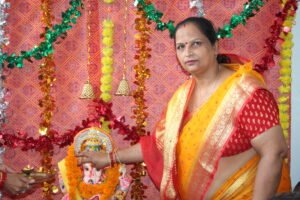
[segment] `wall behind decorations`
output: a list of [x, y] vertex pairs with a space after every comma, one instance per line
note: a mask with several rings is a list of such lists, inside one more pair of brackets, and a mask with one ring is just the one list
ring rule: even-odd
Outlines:
[[[87, 117], [89, 102], [78, 99], [84, 84], [88, 77], [87, 64], [87, 14], [83, 10], [83, 15], [73, 29], [68, 32], [68, 37], [55, 46], [55, 52], [54, 56], [57, 67], [55, 84], [53, 95], [56, 99], [57, 108], [54, 113], [53, 128], [62, 133], [80, 124], [83, 119]], [[151, 131], [162, 110], [173, 92], [187, 77], [181, 71], [175, 57], [174, 45], [167, 31], [163, 32], [153, 31], [151, 38], [152, 57], [147, 64], [151, 71], [151, 76], [146, 84], [146, 94], [149, 116], [147, 120], [147, 130]], [[38, 136], [38, 125], [40, 121], [40, 109], [38, 105], [38, 99], [42, 97], [38, 82], [38, 67], [40, 62], [26, 63], [23, 69], [14, 69], [7, 72], [6, 86], [10, 91], [10, 104], [8, 112], [8, 122], [5, 128], [7, 132], [14, 133], [19, 130], [26, 131], [29, 136]], [[240, 26], [233, 31], [234, 37], [222, 40], [220, 44], [220, 52], [240, 54], [253, 60], [254, 63], [258, 63], [265, 52], [264, 47], [264, 40], [269, 34], [269, 27], [265, 24], [270, 24], [280, 8], [277, 1], [268, 1], [258, 14], [247, 22], [246, 26]], [[41, 22], [40, 0], [10, 0], [11, 6], [9, 10], [8, 29], [11, 43], [6, 50], [11, 53], [30, 49], [41, 41], [39, 36], [43, 29]], [[124, 1], [116, 0], [112, 6], [110, 16], [115, 23], [114, 64], [115, 68], [113, 86], [115, 92], [122, 75], [122, 62], [124, 53], [123, 44], [124, 40], [123, 29], [126, 24], [128, 33], [127, 38], [128, 48], [126, 54], [128, 64], [128, 79], [133, 90], [134, 75], [133, 66], [137, 63], [134, 59], [135, 52], [134, 37], [135, 31], [134, 27], [135, 9], [130, 3], [128, 22], [124, 23]], [[207, 17], [212, 19], [217, 28], [227, 23], [233, 14], [243, 10], [243, 3], [248, 1], [228, 0], [217, 0], [215, 1], [204, 1], [204, 7]], [[173, 20], [177, 22], [191, 15], [195, 15], [195, 11], [189, 10], [188, 0], [153, 0], [155, 7], [164, 13], [163, 21]], [[40, 158], [36, 152], [22, 152], [17, 149], [8, 149], [5, 155], [6, 162], [18, 170], [29, 163], [35, 166], [40, 166]], [[134, 103], [132, 97], [113, 97], [113, 111], [118, 116], [125, 116], [128, 123], [134, 126], [134, 121], [131, 120], [132, 110]], [[277, 89], [280, 84], [278, 80], [278, 66], [274, 67], [264, 74], [270, 90], [278, 97]], [[60, 23], [60, 13], [68, 8], [68, 0], [62, 1], [53, 1], [52, 8], [55, 23]], [[103, 2], [99, 0], [99, 7], [94, 3], [92, 7], [93, 12], [99, 12], [99, 21], [108, 18], [107, 7]], [[144, 182], [149, 186], [146, 192], [148, 199], [157, 199], [158, 193], [148, 177], [144, 177]], [[66, 156], [66, 149], [55, 148], [54, 164]], [[119, 147], [128, 146], [128, 142], [124, 142], [122, 137], [115, 132], [111, 133]], [[94, 41], [93, 50], [95, 57], [102, 53], [98, 41]], [[92, 64], [93, 72], [100, 72], [100, 60]], [[42, 192], [38, 190], [33, 194], [37, 200], [42, 198]], [[100, 34], [103, 28], [93, 26], [91, 30]], [[93, 86], [98, 89], [99, 83], [94, 81]], [[59, 194], [54, 199], [59, 199], [63, 196]], [[22, 199], [32, 199], [31, 195]], [[91, 0], [92, 3], [98, 0]], [[101, 77], [96, 77], [99, 81]]]
[[293, 29], [294, 39], [294, 43], [292, 61], [292, 83], [291, 112], [292, 116], [291, 121], [291, 174], [293, 188], [300, 180], [300, 161], [299, 157], [300, 151], [300, 125], [299, 121], [300, 111], [300, 77], [299, 79], [300, 71], [300, 36], [299, 38], [300, 32], [300, 10], [298, 7], [296, 19], [296, 23]]

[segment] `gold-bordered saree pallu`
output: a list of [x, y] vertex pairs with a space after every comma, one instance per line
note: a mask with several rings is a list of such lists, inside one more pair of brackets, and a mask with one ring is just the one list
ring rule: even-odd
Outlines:
[[[214, 195], [212, 199], [215, 200], [252, 200], [255, 180], [256, 173], [259, 160], [259, 156], [254, 156], [254, 157], [226, 181], [218, 190]], [[289, 172], [288, 165], [284, 162], [283, 164], [281, 178], [279, 186], [277, 190], [278, 193], [286, 192], [290, 192], [291, 188]]]
[[178, 198], [186, 200], [200, 200], [204, 198], [213, 180], [222, 151], [227, 141], [234, 131], [235, 125], [235, 120], [239, 112], [247, 100], [253, 93], [256, 89], [264, 87], [262, 77], [251, 69], [251, 63], [246, 63], [245, 65], [241, 65], [239, 69], [223, 83], [209, 99], [197, 112], [193, 114], [190, 120], [181, 128], [182, 124], [182, 119], [194, 84], [194, 80], [189, 80], [181, 87], [176, 92], [169, 103], [166, 115], [165, 128], [165, 133], [163, 141], [163, 155], [164, 163], [163, 174], [160, 188], [161, 194], [161, 199], [174, 199]]

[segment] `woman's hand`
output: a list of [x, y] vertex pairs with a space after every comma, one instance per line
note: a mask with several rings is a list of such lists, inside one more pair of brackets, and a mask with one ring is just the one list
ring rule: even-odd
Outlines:
[[1, 163], [0, 166], [0, 171], [3, 171], [9, 173], [16, 173], [16, 171], [11, 168], [7, 165], [6, 165], [3, 163]]
[[35, 181], [34, 180], [27, 177], [23, 174], [17, 173], [7, 173], [7, 177], [5, 181], [3, 189], [12, 195], [19, 195], [25, 193], [32, 188], [32, 183], [33, 185]]
[[283, 160], [287, 153], [288, 149], [280, 126], [276, 126], [271, 128], [264, 133], [258, 136], [251, 141], [252, 145], [257, 152], [261, 158], [259, 162], [255, 183], [254, 189], [253, 200], [270, 199], [275, 195], [278, 186], [280, 181]]
[[85, 163], [92, 163], [93, 165], [96, 169], [102, 169], [110, 165], [110, 161], [109, 157], [107, 153], [90, 151], [83, 151], [83, 152], [76, 154], [76, 156], [78, 160], [78, 165], [81, 165]]

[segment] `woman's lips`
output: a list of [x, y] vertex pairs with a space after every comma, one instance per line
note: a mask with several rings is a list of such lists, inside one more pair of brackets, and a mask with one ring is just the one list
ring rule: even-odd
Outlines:
[[190, 65], [194, 65], [197, 61], [198, 60], [189, 60], [185, 62], [185, 65], [190, 66]]

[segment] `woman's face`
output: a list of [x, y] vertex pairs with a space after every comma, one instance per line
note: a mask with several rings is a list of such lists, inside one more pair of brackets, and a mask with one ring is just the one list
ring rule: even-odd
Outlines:
[[179, 28], [176, 33], [176, 39], [175, 44], [177, 57], [182, 67], [188, 72], [193, 75], [201, 74], [208, 70], [210, 66], [215, 64], [216, 60], [217, 52], [217, 44], [212, 45], [209, 40], [195, 25], [191, 23], [187, 23]]

